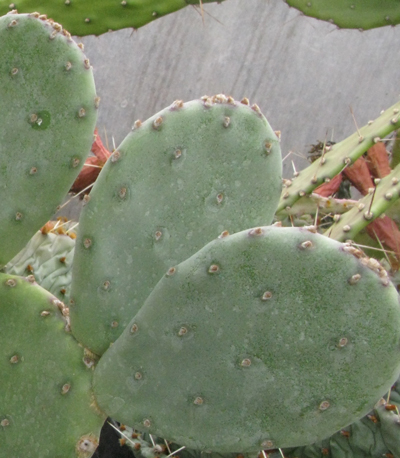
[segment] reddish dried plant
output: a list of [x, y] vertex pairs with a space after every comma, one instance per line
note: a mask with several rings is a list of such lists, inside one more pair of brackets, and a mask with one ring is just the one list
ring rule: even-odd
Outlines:
[[[87, 188], [95, 182], [102, 168], [111, 154], [103, 144], [96, 128], [94, 134], [95, 138], [91, 150], [95, 155], [87, 158], [83, 167], [80, 173], [71, 187], [70, 192], [77, 193], [82, 191]], [[89, 193], [90, 189], [86, 192]]]

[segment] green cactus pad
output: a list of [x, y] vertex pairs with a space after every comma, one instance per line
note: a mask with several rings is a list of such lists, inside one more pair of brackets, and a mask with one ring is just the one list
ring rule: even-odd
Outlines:
[[400, 23], [400, 5], [399, 0], [302, 0], [285, 0], [289, 5], [302, 11], [305, 15], [328, 21], [342, 28], [347, 28], [368, 29], [390, 25], [395, 25]]
[[371, 189], [371, 193], [361, 198], [357, 205], [343, 215], [337, 215], [335, 223], [325, 232], [329, 237], [339, 241], [351, 240], [365, 227], [374, 220], [381, 215], [400, 198], [400, 163], [390, 174], [381, 179], [375, 180], [375, 187]]
[[377, 119], [369, 121], [368, 124], [359, 129], [353, 134], [339, 143], [330, 146], [326, 146], [321, 157], [303, 170], [295, 173], [292, 180], [285, 180], [285, 184], [277, 210], [278, 213], [285, 209], [289, 210], [301, 198], [312, 192], [316, 188], [322, 184], [332, 179], [346, 167], [352, 164], [367, 151], [372, 146], [395, 130], [400, 128], [400, 101], [393, 105], [393, 106], [381, 113]]
[[281, 155], [278, 139], [256, 105], [251, 107], [220, 95], [186, 103], [178, 101], [141, 124], [136, 121], [134, 131], [126, 138], [101, 171], [81, 216], [79, 234], [75, 250], [71, 296], [71, 323], [74, 334], [83, 344], [98, 354], [102, 354], [122, 332], [167, 269], [189, 257], [225, 230], [236, 232], [250, 226], [271, 224], [281, 191]]
[[[42, 0], [39, 5], [37, 0], [17, 0], [13, 3], [4, 0], [0, 0], [0, 15], [8, 12], [13, 9], [17, 9], [21, 13], [29, 13], [40, 8], [40, 12], [63, 24], [73, 35], [84, 36], [92, 34], [99, 35], [111, 30], [116, 30], [129, 27], [138, 28], [158, 18], [178, 10], [190, 4], [199, 4], [199, 0], [73, 0], [63, 0], [59, 1], [49, 0]], [[224, 0], [202, 0], [203, 4], [215, 1], [220, 2]]]
[[310, 444], [329, 436], [367, 413], [397, 378], [400, 368], [400, 316], [399, 295], [379, 263], [363, 257], [360, 251], [303, 228], [264, 227], [245, 231], [213, 241], [192, 257], [167, 272], [118, 340], [102, 357], [95, 371], [93, 386], [98, 405], [116, 420], [191, 448], [221, 452], [245, 452]]
[[59, 25], [30, 15], [9, 14], [0, 18], [0, 40], [1, 44], [0, 67], [0, 98], [3, 109], [0, 115], [0, 268], [13, 258], [28, 242], [37, 230], [48, 221], [68, 191], [83, 165], [85, 158], [90, 152], [97, 113], [98, 98], [96, 98], [92, 69], [82, 50]]
[[61, 302], [39, 286], [23, 278], [0, 273], [0, 338], [1, 346], [0, 369], [0, 457], [49, 458], [89, 458], [97, 445], [99, 434], [104, 418], [94, 406], [91, 388], [92, 371], [90, 367], [93, 360], [84, 354], [83, 350], [65, 328], [67, 311]]
[[54, 232], [43, 233], [39, 230], [32, 238], [23, 250], [5, 266], [4, 271], [9, 274], [23, 276], [33, 274], [37, 283], [58, 298], [65, 302], [69, 297], [71, 281], [72, 281], [72, 264], [75, 245], [75, 239], [66, 234], [61, 234]]

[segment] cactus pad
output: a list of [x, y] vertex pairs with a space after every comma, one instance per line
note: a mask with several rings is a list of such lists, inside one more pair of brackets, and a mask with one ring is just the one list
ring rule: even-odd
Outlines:
[[360, 199], [357, 205], [350, 209], [348, 212], [341, 216], [337, 215], [334, 224], [325, 232], [329, 237], [339, 241], [349, 240], [353, 240], [358, 233], [371, 222], [381, 215], [400, 198], [400, 163], [390, 174], [381, 179], [375, 179], [375, 188], [371, 188], [369, 194]]
[[49, 458], [89, 458], [97, 447], [99, 433], [104, 419], [94, 407], [91, 389], [92, 370], [89, 366], [93, 360], [84, 355], [83, 350], [76, 341], [65, 329], [67, 311], [61, 302], [39, 286], [23, 278], [0, 273], [0, 337], [1, 347], [0, 370], [0, 457]]
[[393, 105], [393, 106], [381, 113], [379, 117], [358, 130], [353, 134], [340, 142], [333, 145], [325, 147], [322, 156], [316, 160], [309, 166], [300, 172], [295, 172], [292, 180], [285, 180], [285, 184], [277, 210], [278, 213], [285, 209], [289, 210], [302, 197], [310, 193], [324, 182], [328, 182], [363, 155], [369, 148], [392, 132], [400, 127], [400, 101]]
[[90, 151], [97, 114], [97, 105], [99, 100], [96, 96], [91, 66], [80, 48], [62, 28], [59, 24], [31, 15], [9, 14], [0, 18], [0, 40], [1, 44], [0, 67], [0, 98], [3, 109], [0, 115], [0, 269], [28, 243], [35, 232], [49, 220], [73, 183]]
[[347, 28], [368, 29], [390, 25], [395, 25], [400, 23], [400, 6], [398, 0], [337, 0], [333, 1], [329, 0], [285, 0], [288, 4], [302, 11], [305, 15], [328, 21], [335, 24], [341, 28]]
[[377, 261], [367, 258], [358, 250], [302, 228], [262, 227], [222, 237], [210, 243], [189, 259], [168, 270], [121, 336], [102, 357], [94, 375], [94, 391], [98, 404], [116, 420], [191, 448], [226, 453], [306, 445], [325, 438], [368, 413], [396, 379], [400, 370], [400, 310], [398, 293]]
[[121, 333], [167, 269], [192, 255], [224, 230], [235, 232], [254, 225], [266, 225], [272, 222], [281, 191], [281, 157], [278, 139], [256, 105], [251, 107], [222, 95], [186, 103], [178, 101], [142, 123], [136, 121], [134, 129], [110, 158], [102, 170], [91, 192], [89, 201], [83, 209], [75, 252], [71, 293], [71, 324], [74, 335], [86, 346], [101, 355]]
[[33, 274], [38, 284], [64, 302], [69, 298], [70, 288], [72, 277], [72, 264], [75, 245], [75, 240], [76, 234], [73, 232], [69, 234], [63, 229], [63, 226], [59, 226], [60, 234], [57, 230], [46, 232], [45, 230], [46, 226], [35, 234], [24, 249], [5, 266], [4, 271], [9, 274], [23, 276], [29, 275]]
[[[160, 17], [178, 10], [190, 4], [199, 4], [199, 0], [74, 0], [63, 0], [59, 1], [49, 0], [42, 0], [39, 5], [36, 0], [16, 0], [15, 4], [8, 1], [0, 0], [0, 15], [5, 14], [11, 9], [17, 8], [20, 13], [29, 13], [39, 8], [41, 13], [46, 15], [61, 23], [74, 35], [83, 36], [92, 34], [99, 35], [110, 30], [116, 30], [129, 27], [138, 28]], [[204, 3], [218, 0], [201, 0]]]

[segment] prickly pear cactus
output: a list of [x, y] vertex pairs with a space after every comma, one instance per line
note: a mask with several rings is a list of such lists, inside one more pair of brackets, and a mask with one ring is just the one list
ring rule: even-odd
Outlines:
[[91, 391], [92, 365], [94, 360], [84, 353], [83, 349], [68, 332], [67, 310], [59, 300], [37, 285], [24, 278], [4, 274], [0, 274], [0, 339], [1, 347], [0, 370], [0, 457], [49, 458], [90, 458], [98, 444], [98, 437], [104, 418], [95, 407]]
[[[83, 36], [92, 34], [99, 35], [111, 30], [116, 30], [129, 27], [138, 28], [160, 17], [178, 10], [190, 4], [200, 4], [199, 0], [91, 0], [64, 0], [57, 2], [53, 0], [42, 0], [39, 5], [36, 0], [17, 0], [14, 4], [9, 1], [0, 0], [0, 15], [16, 8], [21, 13], [29, 13], [40, 8], [40, 13], [48, 16], [61, 23], [74, 35]], [[202, 0], [203, 4], [218, 0]]]
[[76, 178], [91, 148], [99, 100], [96, 94], [91, 66], [81, 49], [62, 28], [59, 24], [39, 18], [33, 14], [9, 14], [0, 18], [0, 98], [3, 109], [0, 115], [0, 268], [13, 258], [28, 242], [35, 232], [48, 221]]
[[296, 202], [303, 197], [309, 194], [316, 188], [322, 184], [328, 182], [347, 167], [351, 165], [360, 157], [373, 145], [392, 132], [400, 127], [400, 101], [393, 105], [393, 106], [381, 113], [379, 117], [371, 121], [349, 137], [334, 145], [325, 147], [322, 156], [316, 160], [308, 167], [300, 172], [296, 172], [291, 180], [285, 180], [285, 184], [277, 210], [278, 213], [285, 209], [289, 211]]
[[187, 260], [169, 269], [120, 337], [101, 358], [94, 375], [94, 393], [100, 407], [118, 421], [191, 448], [226, 453], [306, 445], [325, 438], [368, 413], [396, 380], [399, 373], [400, 315], [399, 296], [382, 267], [351, 246], [337, 242], [303, 228], [260, 227], [230, 235], [225, 233]]
[[355, 207], [343, 215], [338, 215], [332, 227], [326, 231], [326, 235], [337, 240], [342, 241], [352, 239], [365, 227], [371, 222], [384, 213], [400, 196], [400, 164], [390, 174], [383, 178], [375, 180], [375, 186], [370, 189], [370, 193], [362, 198]]
[[5, 266], [4, 271], [9, 274], [23, 276], [30, 275], [34, 275], [35, 280], [38, 284], [64, 302], [69, 299], [70, 289], [72, 278], [72, 266], [75, 244], [76, 233], [67, 231], [64, 225], [60, 225], [53, 230], [50, 222], [33, 236], [24, 249]]
[[347, 28], [368, 29], [390, 25], [395, 25], [400, 23], [400, 5], [398, 0], [337, 0], [333, 1], [329, 0], [285, 0], [288, 4], [302, 11], [305, 15], [331, 22], [341, 28]]
[[235, 232], [249, 225], [271, 224], [281, 191], [281, 155], [278, 139], [257, 106], [247, 106], [248, 101], [236, 102], [230, 97], [219, 95], [185, 103], [177, 101], [143, 123], [136, 122], [133, 130], [114, 153], [103, 168], [80, 218], [80, 228], [75, 251], [70, 305], [72, 330], [79, 340], [97, 354], [102, 354], [121, 333], [167, 269], [189, 257], [224, 230]]

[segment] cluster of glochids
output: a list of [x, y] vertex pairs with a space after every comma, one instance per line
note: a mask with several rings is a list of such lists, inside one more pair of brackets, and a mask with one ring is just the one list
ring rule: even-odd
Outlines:
[[[131, 132], [108, 159], [85, 202], [76, 239], [71, 228], [61, 229], [62, 221], [35, 234], [50, 217], [80, 172], [92, 142], [98, 104], [89, 60], [61, 26], [38, 15], [13, 13], [0, 18], [0, 40], [3, 46], [0, 64], [1, 97], [8, 109], [0, 124], [1, 151], [0, 300], [0, 332], [2, 345], [0, 407], [0, 456], [89, 458], [97, 447], [100, 428], [106, 416], [200, 453], [257, 455], [261, 450], [315, 444], [368, 414], [396, 380], [399, 372], [400, 316], [398, 293], [381, 265], [353, 246], [319, 234], [315, 227], [284, 227], [273, 223], [276, 210], [293, 205], [298, 198], [338, 172], [342, 156], [349, 162], [353, 137], [335, 146], [282, 190], [282, 167], [278, 133], [274, 132], [258, 107], [222, 94], [185, 103], [177, 101], [144, 122], [136, 121]], [[372, 140], [400, 126], [391, 109], [360, 133], [356, 144], [368, 147]], [[377, 202], [393, 202], [399, 193], [395, 175], [381, 181], [374, 195]], [[391, 434], [398, 428], [396, 411], [380, 417], [386, 450], [395, 452]], [[38, 284], [39, 279], [50, 290], [54, 287], [65, 303]], [[365, 218], [362, 211], [350, 218], [352, 222]], [[377, 216], [375, 206], [367, 210]], [[392, 433], [383, 432], [384, 424]]]

